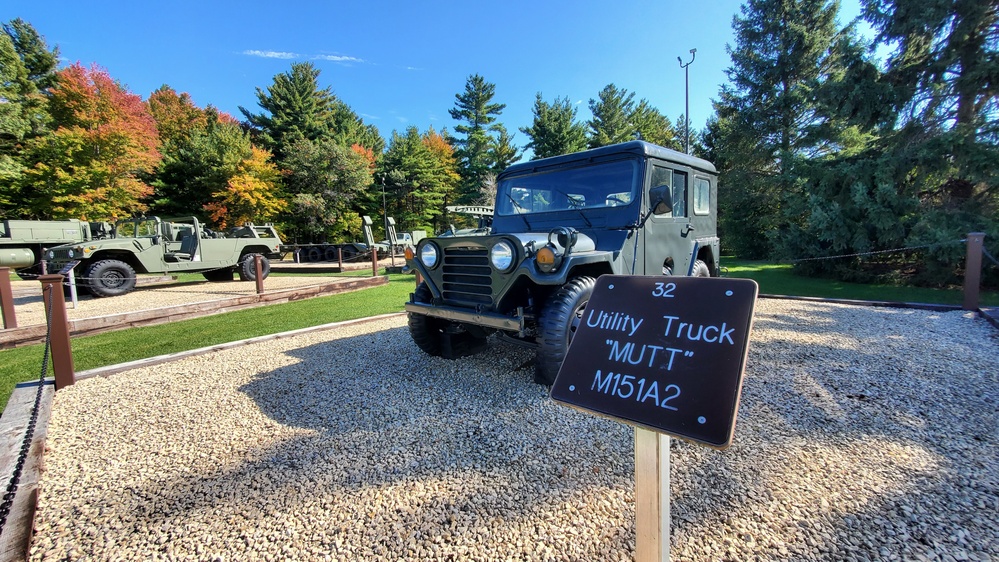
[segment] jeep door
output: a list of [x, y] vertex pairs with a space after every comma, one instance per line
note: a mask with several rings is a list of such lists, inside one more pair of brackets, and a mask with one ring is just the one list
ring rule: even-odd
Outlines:
[[646, 181], [644, 193], [643, 213], [648, 212], [651, 203], [649, 199], [649, 189], [662, 185], [669, 185], [672, 201], [672, 208], [660, 214], [653, 213], [646, 222], [642, 234], [644, 238], [644, 261], [644, 275], [672, 274], [677, 275], [686, 275], [691, 265], [691, 255], [694, 249], [695, 229], [690, 220], [689, 197], [690, 169], [668, 162], [650, 159], [646, 172]]

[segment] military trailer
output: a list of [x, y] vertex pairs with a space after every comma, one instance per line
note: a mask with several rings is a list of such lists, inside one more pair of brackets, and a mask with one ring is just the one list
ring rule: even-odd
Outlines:
[[262, 278], [266, 278], [270, 269], [269, 259], [280, 259], [281, 238], [273, 227], [248, 225], [232, 230], [229, 235], [209, 230], [194, 217], [166, 220], [155, 217], [143, 217], [119, 222], [115, 225], [115, 234], [113, 238], [82, 243], [61, 245], [48, 249], [46, 256], [52, 271], [57, 270], [74, 261], [79, 262], [75, 270], [78, 284], [96, 297], [106, 297], [126, 294], [135, 288], [137, 273], [153, 274], [199, 272], [209, 281], [231, 281], [237, 272], [241, 280], [256, 280], [255, 255], [262, 256]]
[[63, 220], [0, 220], [0, 266], [9, 267], [15, 270], [18, 275], [25, 279], [33, 279], [41, 273], [40, 262], [43, 257], [43, 248], [62, 244], [83, 242], [102, 239], [111, 235], [111, 225], [103, 222], [91, 222], [73, 219]]
[[572, 154], [515, 164], [498, 176], [495, 209], [489, 234], [430, 237], [421, 241], [407, 261], [423, 278], [406, 304], [410, 335], [419, 348], [430, 355], [455, 358], [482, 350], [489, 335], [537, 348], [535, 379], [537, 383], [552, 384], [595, 285], [595, 279], [603, 274], [718, 276], [719, 240], [716, 233], [717, 171], [708, 161], [638, 140]]

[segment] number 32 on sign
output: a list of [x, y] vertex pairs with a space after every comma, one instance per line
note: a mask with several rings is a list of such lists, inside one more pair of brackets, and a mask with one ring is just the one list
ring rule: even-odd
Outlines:
[[744, 279], [606, 275], [599, 277], [592, 295], [583, 312], [566, 357], [550, 392], [557, 402], [640, 427], [721, 449], [728, 447], [732, 440], [758, 287], [753, 280]]

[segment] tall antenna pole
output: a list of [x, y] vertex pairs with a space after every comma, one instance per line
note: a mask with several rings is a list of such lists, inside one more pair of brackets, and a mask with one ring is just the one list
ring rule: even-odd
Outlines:
[[685, 130], [684, 145], [686, 154], [690, 154], [690, 145], [689, 124], [690, 120], [689, 115], [689, 72], [688, 68], [693, 61], [696, 55], [696, 48], [694, 48], [689, 51], [692, 56], [691, 60], [688, 63], [684, 64], [681, 57], [678, 57], [678, 62], [680, 63], [680, 67], [685, 70]]

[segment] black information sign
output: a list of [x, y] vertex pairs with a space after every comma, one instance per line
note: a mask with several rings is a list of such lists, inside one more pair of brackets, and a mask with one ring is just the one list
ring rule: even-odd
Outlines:
[[759, 288], [755, 281], [744, 279], [607, 275], [599, 277], [550, 394], [558, 402], [631, 424], [717, 448], [726, 448], [731, 444], [740, 395], [755, 302]]
[[58, 274], [61, 275], [66, 275], [81, 262], [78, 260], [74, 260], [66, 263], [63, 267]]

